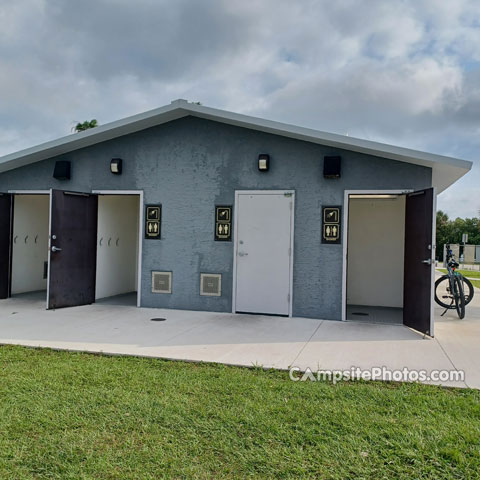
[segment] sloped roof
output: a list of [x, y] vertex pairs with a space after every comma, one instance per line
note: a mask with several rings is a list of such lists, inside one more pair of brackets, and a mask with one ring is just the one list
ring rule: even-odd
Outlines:
[[166, 106], [119, 120], [82, 132], [73, 134], [4, 156], [0, 158], [0, 173], [109, 140], [188, 116], [193, 116], [268, 133], [385, 158], [432, 168], [432, 182], [440, 193], [468, 172], [472, 166], [472, 162], [459, 159], [380, 143], [301, 127], [216, 109], [179, 99]]

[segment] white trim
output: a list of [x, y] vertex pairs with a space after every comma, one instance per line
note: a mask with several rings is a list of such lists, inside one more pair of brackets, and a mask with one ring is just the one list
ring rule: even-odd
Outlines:
[[140, 190], [139, 197], [140, 195], [139, 202], [140, 203], [139, 210], [139, 223], [138, 258], [138, 267], [137, 290], [137, 307], [141, 306], [142, 280], [143, 269], [142, 265], [143, 251], [143, 236], [144, 214], [144, 192]]
[[49, 189], [49, 223], [48, 246], [47, 269], [47, 288], [46, 307], [47, 311], [49, 308], [49, 298], [50, 288], [51, 266], [51, 245], [52, 223], [52, 205], [53, 189]]
[[289, 305], [289, 317], [292, 317], [293, 313], [293, 271], [294, 265], [293, 261], [294, 253], [294, 239], [295, 217], [295, 190], [291, 191], [292, 195], [291, 216], [290, 215], [291, 227], [290, 250], [290, 277], [289, 279], [290, 283], [289, 300], [290, 298]]
[[341, 299], [342, 297], [341, 312], [341, 320], [346, 322], [346, 301], [347, 279], [347, 267], [348, 235], [349, 195], [350, 195], [349, 190], [345, 190], [344, 193], [343, 218], [343, 225], [342, 240], [343, 244], [342, 249], [342, 292]]
[[366, 190], [345, 190], [345, 193], [348, 193], [348, 195], [398, 195], [410, 193], [414, 191], [413, 189], [404, 189], [386, 190], [388, 189], [374, 190], [368, 189]]
[[92, 194], [103, 195], [139, 195], [139, 209], [138, 254], [137, 283], [137, 307], [141, 306], [142, 271], [142, 263], [143, 241], [144, 208], [144, 190], [92, 190]]
[[293, 273], [294, 241], [294, 233], [295, 201], [295, 190], [284, 189], [286, 190], [235, 190], [234, 217], [235, 217], [234, 226], [233, 270], [232, 293], [232, 313], [236, 313], [236, 294], [237, 272], [237, 265], [238, 215], [238, 204], [240, 195], [267, 195], [290, 194], [292, 195], [292, 209], [290, 219], [290, 246], [291, 250], [289, 270], [289, 296], [290, 300], [289, 305], [289, 311], [288, 316], [292, 318], [293, 310]]
[[106, 195], [143, 195], [143, 190], [92, 190], [91, 194]]
[[233, 243], [234, 241], [233, 250], [233, 263], [232, 300], [232, 314], [236, 313], [236, 303], [237, 265], [237, 258], [238, 228], [238, 205], [239, 195], [238, 191], [235, 191], [234, 212], [233, 210], [234, 220], [234, 234]]
[[342, 306], [341, 317], [342, 321], [346, 321], [346, 304], [347, 300], [346, 296], [347, 290], [347, 268], [348, 238], [348, 226], [349, 204], [349, 195], [362, 194], [368, 195], [377, 194], [390, 194], [401, 195], [414, 191], [411, 189], [405, 189], [403, 190], [345, 190], [344, 193], [343, 218], [343, 227], [342, 240], [343, 244], [342, 265]]
[[9, 246], [8, 271], [7, 280], [8, 284], [7, 285], [7, 298], [11, 298], [12, 294], [13, 266], [13, 243], [12, 238], [13, 240], [14, 226], [14, 196], [10, 195], [10, 226], [9, 239], [10, 237]]
[[43, 194], [47, 195], [51, 193], [51, 188], [50, 190], [46, 189], [48, 190], [9, 190], [8, 193], [10, 194], [19, 195], [23, 194], [28, 195], [38, 195]]

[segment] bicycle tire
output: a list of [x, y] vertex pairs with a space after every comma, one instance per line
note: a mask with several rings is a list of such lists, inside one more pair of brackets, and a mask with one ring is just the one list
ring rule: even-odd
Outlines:
[[446, 303], [439, 297], [441, 297], [440, 292], [444, 291], [443, 290], [441, 286], [442, 282], [447, 282], [448, 288], [447, 286], [444, 290], [448, 292], [450, 289], [449, 283], [449, 279], [448, 275], [444, 275], [435, 281], [435, 292], [434, 297], [437, 304], [446, 309], [451, 309], [455, 308], [454, 304], [453, 303], [455, 302]]
[[[456, 308], [453, 301], [448, 304], [441, 300], [441, 296], [440, 292], [447, 290], [440, 285], [443, 281], [448, 282], [448, 275], [444, 275], [437, 279], [435, 283], [435, 299], [436, 303], [442, 307], [447, 309], [451, 309]], [[465, 277], [461, 276], [462, 285], [465, 299], [465, 307], [469, 304], [473, 298], [474, 294], [474, 288], [471, 282]]]
[[465, 315], [465, 297], [461, 278], [459, 276], [455, 276], [454, 281], [454, 286], [455, 290], [454, 294], [455, 300], [455, 307], [458, 315], [460, 319], [463, 319]]
[[[461, 278], [463, 284], [463, 288], [465, 300], [465, 306], [469, 304], [473, 298], [474, 294], [474, 288], [472, 284], [468, 279], [463, 276]], [[464, 287], [467, 286], [468, 288], [468, 295], [467, 293], [467, 289]]]

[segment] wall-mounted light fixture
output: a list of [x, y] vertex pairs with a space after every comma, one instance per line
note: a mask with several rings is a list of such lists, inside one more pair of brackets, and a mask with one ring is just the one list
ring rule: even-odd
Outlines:
[[270, 156], [267, 154], [260, 154], [258, 157], [258, 170], [261, 171], [267, 171], [269, 170]]
[[114, 158], [111, 160], [110, 167], [111, 173], [116, 174], [122, 174], [122, 159], [120, 158]]
[[70, 162], [71, 161], [62, 161], [60, 160], [55, 162], [53, 177], [58, 180], [69, 180], [71, 175]]

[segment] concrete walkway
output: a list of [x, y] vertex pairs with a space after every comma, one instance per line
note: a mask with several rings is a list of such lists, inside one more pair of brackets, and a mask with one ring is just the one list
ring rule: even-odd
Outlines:
[[[467, 317], [460, 321], [452, 311], [440, 318], [441, 309], [436, 310], [435, 339], [427, 338], [403, 326], [263, 316], [152, 309], [99, 304], [51, 311], [44, 310], [44, 300], [34, 296], [24, 296], [0, 301], [0, 343], [47, 347], [80, 351], [147, 356], [194, 361], [216, 362], [247, 366], [257, 365], [270, 368], [287, 369], [292, 366], [313, 369], [347, 370], [355, 366], [364, 369], [383, 366], [392, 369], [455, 370], [465, 370], [465, 382], [426, 382], [463, 387], [480, 388], [480, 292], [476, 289], [476, 296], [467, 309]], [[150, 321], [156, 317], [164, 317], [166, 321]]]

